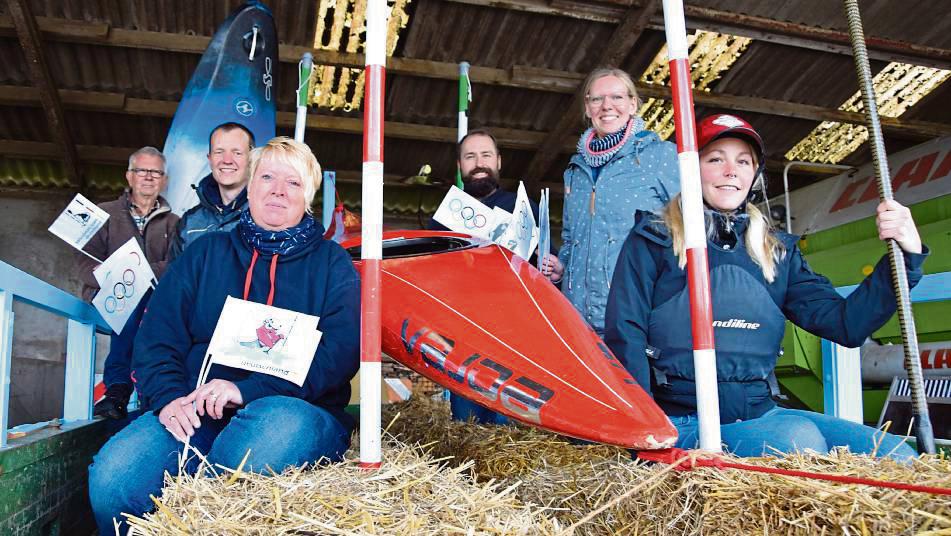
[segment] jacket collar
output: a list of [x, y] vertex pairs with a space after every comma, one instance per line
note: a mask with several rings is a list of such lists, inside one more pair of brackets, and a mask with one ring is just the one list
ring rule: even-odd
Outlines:
[[[171, 211], [170, 205], [163, 196], [159, 195], [157, 199], [159, 206], [147, 215], [146, 224], [159, 214]], [[127, 213], [131, 219], [131, 211], [134, 205], [131, 196], [131, 191], [129, 188], [125, 188], [123, 192], [119, 197], [118, 200], [123, 202]]]
[[196, 185], [192, 186], [195, 190], [201, 204], [207, 208], [216, 212], [227, 212], [243, 210], [247, 204], [247, 188], [244, 188], [228, 206], [222, 204], [222, 200], [218, 186], [214, 179], [213, 175], [209, 173]]

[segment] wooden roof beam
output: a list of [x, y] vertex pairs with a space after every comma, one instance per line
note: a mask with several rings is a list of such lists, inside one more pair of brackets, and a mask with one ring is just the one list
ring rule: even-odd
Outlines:
[[81, 192], [85, 190], [85, 181], [78, 156], [66, 123], [62, 104], [46, 60], [38, 27], [27, 0], [9, 0], [8, 9], [22, 50], [25, 58], [32, 83], [44, 110], [51, 136], [60, 151], [65, 162], [66, 174], [71, 183], [75, 184]]
[[[818, 121], [835, 121], [854, 124], [865, 124], [865, 116], [860, 113], [780, 101], [705, 92], [699, 92], [694, 95], [697, 106], [711, 107]], [[69, 90], [59, 89], [59, 98], [67, 110], [86, 110], [171, 118], [179, 104], [173, 101], [131, 98], [119, 93]], [[457, 134], [454, 128], [388, 121], [385, 125], [387, 136], [392, 138], [454, 143]], [[898, 118], [881, 117], [881, 123], [886, 132], [912, 138], [929, 139], [951, 135], [951, 125], [924, 121], [905, 121]], [[547, 140], [548, 134], [536, 131], [500, 128], [492, 130], [503, 148], [535, 150]], [[347, 117], [308, 113], [308, 128], [321, 131], [339, 132], [356, 135], [362, 134], [362, 120], [358, 117]], [[0, 85], [0, 105], [27, 106], [38, 106], [43, 103], [36, 91], [29, 87]], [[671, 99], [670, 88], [663, 86], [637, 85], [641, 98]], [[278, 112], [277, 126], [292, 128], [296, 119], [292, 112]], [[567, 131], [558, 146], [560, 154], [573, 152], [576, 140], [568, 138]], [[565, 115], [578, 118], [573, 108]]]
[[[687, 28], [730, 34], [783, 45], [851, 56], [852, 52], [849, 35], [845, 32], [766, 18], [689, 5], [684, 5], [684, 11]], [[445, 0], [451, 2], [487, 7], [498, 8], [612, 24], [621, 22], [626, 8], [596, 4], [574, 0]], [[866, 36], [870, 59], [892, 62], [893, 61], [951, 70], [951, 50], [895, 40]], [[662, 14], [651, 19], [649, 29], [663, 31], [664, 27]], [[642, 0], [631, 5], [644, 4]]]

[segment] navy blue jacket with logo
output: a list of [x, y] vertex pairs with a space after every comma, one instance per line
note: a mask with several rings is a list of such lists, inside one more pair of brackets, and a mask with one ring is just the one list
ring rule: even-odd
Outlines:
[[[882, 258], [874, 269], [848, 298], [842, 298], [827, 278], [812, 271], [797, 246], [798, 237], [776, 231], [787, 252], [777, 263], [775, 281], [768, 283], [748, 253], [743, 240], [747, 224], [745, 215], [732, 226], [733, 240], [708, 239], [707, 244], [711, 281], [721, 424], [756, 418], [775, 406], [769, 384], [784, 333], [786, 319], [814, 334], [849, 347], [857, 347], [897, 311], [887, 256]], [[623, 246], [613, 278], [607, 306], [605, 342], [637, 381], [669, 416], [696, 413], [695, 380], [686, 272], [679, 267], [667, 229], [657, 216], [638, 210], [634, 226]], [[921, 267], [928, 249], [921, 254], [905, 254], [909, 285], [914, 286], [922, 276]], [[649, 347], [654, 356], [645, 355]]]
[[[248, 301], [265, 303], [273, 284], [274, 290], [273, 306], [320, 317], [318, 329], [323, 333], [303, 387], [278, 377], [219, 365], [212, 365], [207, 379], [231, 380], [239, 389], [245, 404], [262, 397], [276, 395], [300, 398], [328, 410], [346, 426], [354, 424], [344, 411], [350, 397], [350, 380], [359, 368], [360, 283], [349, 254], [336, 243], [322, 238], [323, 230], [318, 222], [319, 233], [305, 247], [286, 256], [279, 256], [273, 282], [269, 273], [273, 256], [261, 254], [253, 266]], [[154, 293], [135, 342], [133, 361], [139, 388], [157, 413], [174, 399], [191, 393], [195, 388], [201, 366], [227, 296], [243, 298], [246, 276], [252, 261], [252, 250], [235, 229], [227, 233], [211, 233], [197, 240], [172, 264]]]

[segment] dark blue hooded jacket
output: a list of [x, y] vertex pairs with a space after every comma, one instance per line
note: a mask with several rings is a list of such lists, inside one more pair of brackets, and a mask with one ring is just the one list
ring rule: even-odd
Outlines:
[[223, 203], [218, 185], [212, 174], [208, 174], [197, 185], [193, 186], [199, 199], [199, 203], [184, 213], [178, 223], [170, 248], [170, 255], [172, 259], [177, 258], [186, 247], [205, 234], [218, 231], [229, 231], [236, 226], [242, 213], [248, 207], [247, 188], [243, 189], [228, 205]]
[[[306, 246], [288, 256], [278, 256], [275, 278], [272, 282], [269, 273], [272, 257], [261, 253], [254, 265], [248, 300], [265, 304], [272, 285], [275, 289], [273, 306], [321, 317], [317, 327], [323, 334], [303, 387], [273, 376], [219, 365], [211, 366], [207, 380], [218, 378], [234, 382], [240, 391], [245, 404], [262, 397], [277, 395], [300, 398], [328, 410], [347, 426], [352, 426], [352, 420], [343, 411], [350, 398], [350, 380], [357, 372], [359, 364], [360, 283], [349, 254], [336, 243], [322, 239], [322, 228]], [[243, 298], [246, 275], [252, 259], [252, 250], [235, 229], [227, 233], [212, 233], [198, 239], [173, 263], [153, 295], [136, 340], [133, 359], [139, 389], [156, 413], [173, 400], [191, 393], [195, 388], [202, 362], [227, 296]]]
[[[847, 299], [840, 296], [827, 278], [812, 271], [799, 250], [796, 236], [774, 231], [787, 251], [777, 263], [775, 280], [769, 284], [743, 244], [747, 221], [744, 215], [727, 226], [728, 234], [715, 233], [707, 245], [711, 284], [721, 424], [756, 418], [775, 406], [769, 384], [784, 333], [786, 319], [819, 336], [849, 347], [857, 347], [896, 312], [896, 304], [887, 256], [880, 260], [873, 271]], [[670, 416], [678, 416], [697, 412], [686, 270], [679, 268], [667, 229], [655, 215], [638, 210], [634, 226], [622, 248], [612, 282], [607, 305], [605, 342], [637, 381]], [[922, 277], [921, 267], [928, 249], [921, 254], [905, 254], [909, 285], [913, 287]], [[654, 356], [646, 357], [648, 346]]]

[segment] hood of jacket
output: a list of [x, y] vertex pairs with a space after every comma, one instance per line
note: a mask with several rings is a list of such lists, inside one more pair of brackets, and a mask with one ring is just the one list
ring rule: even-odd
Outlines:
[[214, 179], [213, 175], [209, 172], [197, 185], [193, 185], [201, 205], [209, 209], [219, 213], [244, 210], [248, 202], [246, 186], [232, 202], [226, 205], [223, 204], [219, 188], [217, 183]]

